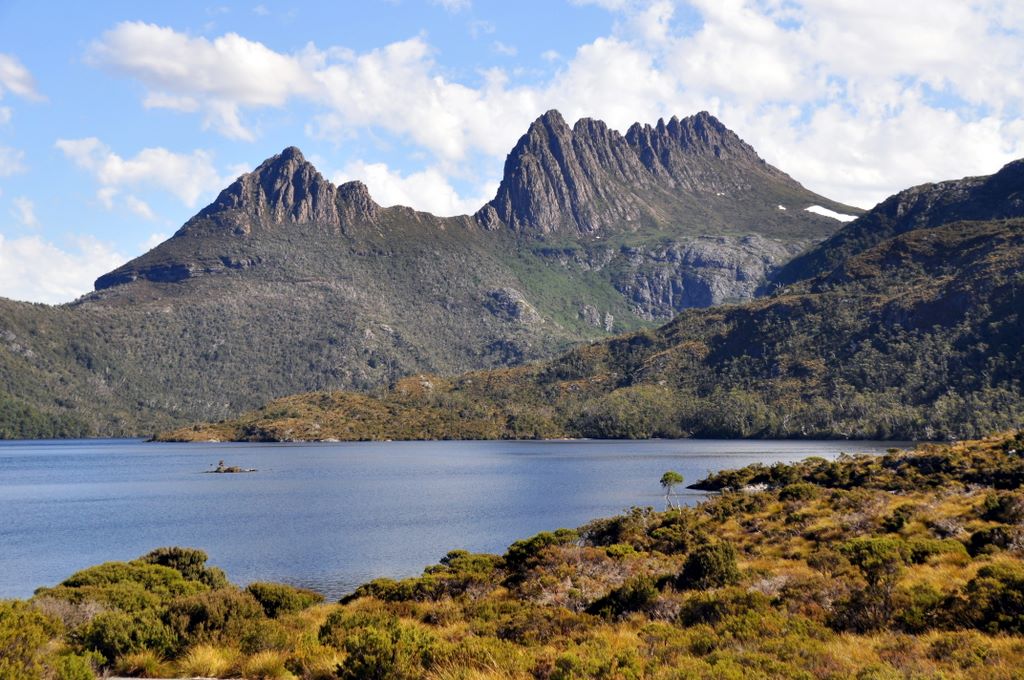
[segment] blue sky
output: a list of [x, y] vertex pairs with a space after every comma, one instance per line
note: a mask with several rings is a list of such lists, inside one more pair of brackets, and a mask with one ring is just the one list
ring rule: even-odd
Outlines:
[[916, 183], [994, 171], [1013, 158], [1024, 156], [1022, 3], [1009, 1], [907, 0], [901, 3], [835, 0], [586, 0], [507, 3], [476, 0], [388, 0], [322, 3], [303, 2], [47, 3], [0, 0], [0, 296], [58, 304], [90, 290], [92, 279], [169, 236], [236, 176], [289, 145], [298, 145], [326, 176], [335, 180], [362, 179], [382, 204], [403, 203], [445, 215], [473, 211], [493, 194], [505, 155], [534, 117], [558, 107], [570, 121], [592, 115], [623, 131], [632, 122], [710, 110], [755, 147], [766, 159], [830, 198], [868, 207], [892, 192]]

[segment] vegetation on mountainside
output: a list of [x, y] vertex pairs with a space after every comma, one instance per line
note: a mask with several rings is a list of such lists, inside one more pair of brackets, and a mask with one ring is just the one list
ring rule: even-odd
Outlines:
[[290, 678], [568, 679], [769, 678], [1015, 678], [1024, 662], [1024, 432], [950, 445], [933, 445], [880, 457], [847, 457], [721, 473], [703, 484], [728, 489], [756, 482], [761, 490], [725, 491], [696, 506], [659, 512], [646, 508], [517, 541], [501, 556], [452, 551], [418, 578], [372, 580], [337, 604], [319, 604], [315, 593], [278, 584], [257, 583], [242, 589], [229, 584], [198, 550], [163, 549], [131, 563], [108, 563], [79, 572], [56, 587], [39, 589], [31, 600], [0, 602], [0, 678], [86, 680], [102, 669], [135, 676]]
[[513, 368], [471, 373], [449, 379], [430, 376], [406, 377], [381, 394], [317, 393], [284, 398], [234, 420], [176, 430], [160, 438], [180, 440], [467, 439], [555, 437], [632, 438], [694, 436], [717, 437], [836, 437], [913, 439], [964, 438], [1024, 423], [1024, 313], [1024, 220], [1002, 222], [958, 223], [901, 235], [848, 260], [837, 269], [773, 297], [740, 305], [685, 312], [663, 327], [575, 348], [555, 360]]
[[[673, 168], [651, 174], [621, 136], [592, 121], [593, 143], [612, 140], [640, 175], [620, 176], [622, 167], [604, 155], [584, 154], [592, 191], [577, 185], [554, 165], [546, 181], [532, 172], [504, 183], [520, 187], [503, 207], [535, 211], [529, 230], [519, 231], [490, 213], [486, 224], [471, 216], [441, 218], [400, 206], [378, 207], [360, 183], [333, 186], [294, 148], [287, 149], [237, 180], [166, 242], [98, 279], [96, 291], [58, 309], [0, 299], [0, 389], [47, 418], [75, 421], [89, 436], [141, 435], [190, 422], [230, 417], [284, 395], [313, 390], [378, 388], [414, 372], [456, 373], [549, 358], [573, 344], [666, 321], [680, 309], [751, 297], [771, 269], [838, 229], [839, 222], [802, 210], [812, 204], [858, 213], [807, 190], [767, 164], [731, 132], [704, 115], [700, 149], [674, 137]], [[60, 428], [31, 419], [4, 420], [0, 410], [0, 436], [49, 436]], [[601, 222], [579, 229], [562, 223], [555, 213], [577, 214], [546, 191], [556, 187]], [[508, 164], [514, 174], [564, 147], [519, 149], [533, 160]]]

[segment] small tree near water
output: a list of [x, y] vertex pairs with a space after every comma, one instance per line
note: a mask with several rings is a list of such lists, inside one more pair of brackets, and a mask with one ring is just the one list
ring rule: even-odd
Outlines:
[[660, 479], [660, 483], [665, 491], [667, 509], [674, 507], [672, 500], [672, 491], [675, 486], [680, 485], [684, 482], [684, 478], [679, 472], [669, 470], [665, 472]]

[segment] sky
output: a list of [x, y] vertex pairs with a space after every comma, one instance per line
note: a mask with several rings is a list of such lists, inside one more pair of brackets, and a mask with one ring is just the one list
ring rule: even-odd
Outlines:
[[167, 238], [239, 175], [293, 144], [332, 181], [363, 180], [381, 205], [403, 204], [442, 215], [472, 213], [495, 194], [505, 156], [532, 121], [549, 109], [558, 108], [571, 124], [580, 117], [595, 117], [624, 132], [630, 124], [709, 111], [746, 140], [769, 162], [828, 198], [867, 208], [899, 190], [920, 183], [993, 172], [1024, 153], [1024, 3], [1017, 0], [637, 0], [363, 0], [359, 2], [53, 2], [0, 0], [0, 296], [50, 304], [65, 303], [92, 289], [93, 280]]

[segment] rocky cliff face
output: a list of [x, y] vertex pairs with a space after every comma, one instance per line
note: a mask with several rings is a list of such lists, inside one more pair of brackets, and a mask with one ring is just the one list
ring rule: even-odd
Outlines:
[[[381, 209], [370, 197], [367, 187], [361, 182], [355, 181], [336, 186], [322, 176], [297, 147], [290, 147], [263, 162], [254, 170], [241, 176], [219, 194], [216, 200], [187, 222], [169, 241], [158, 248], [97, 279], [95, 289], [100, 290], [139, 280], [161, 283], [171, 283], [198, 276], [251, 268], [263, 263], [260, 255], [239, 255], [230, 240], [224, 241], [224, 237], [254, 237], [262, 232], [285, 229], [290, 225], [313, 225], [339, 237], [356, 225], [373, 224], [378, 219]], [[210, 249], [211, 238], [221, 241], [216, 249]]]
[[829, 200], [813, 195], [783, 172], [767, 164], [750, 146], [706, 111], [683, 119], [659, 120], [655, 126], [634, 124], [624, 137], [600, 121], [583, 118], [571, 128], [557, 111], [549, 111], [534, 122], [509, 154], [497, 195], [476, 216], [480, 223], [491, 230], [505, 226], [516, 232], [543, 236], [558, 232], [590, 235], [611, 230], [634, 231], [644, 226], [662, 227], [681, 222], [679, 204], [685, 198], [691, 199], [690, 212], [698, 223], [714, 210], [712, 203], [716, 197], [746, 193], [745, 200], [762, 208], [776, 209], [782, 196], [802, 202], [798, 209]]
[[296, 147], [289, 147], [277, 155], [266, 160], [252, 172], [243, 175], [222, 192], [213, 203], [202, 211], [183, 228], [186, 232], [190, 225], [208, 218], [218, 222], [229, 218], [237, 227], [237, 233], [250, 234], [254, 228], [269, 227], [286, 223], [317, 223], [342, 232], [346, 225], [355, 221], [373, 221], [380, 209], [370, 196], [363, 182], [353, 181], [337, 187], [321, 175]]

